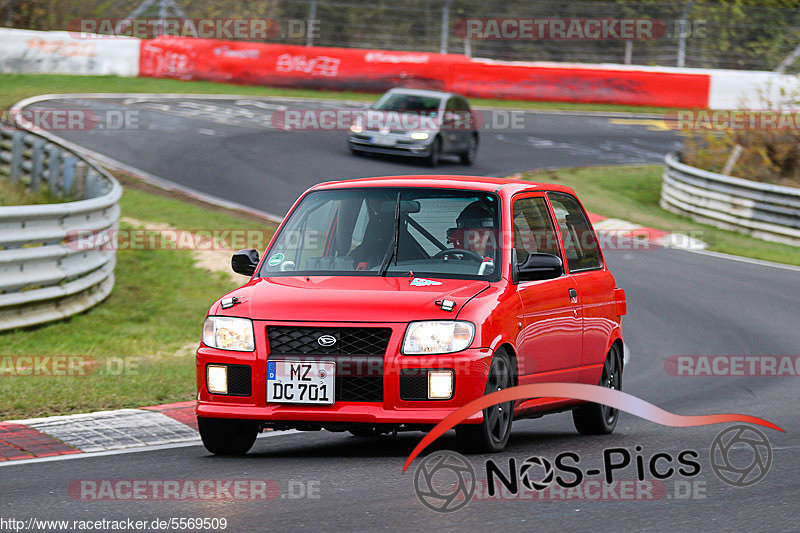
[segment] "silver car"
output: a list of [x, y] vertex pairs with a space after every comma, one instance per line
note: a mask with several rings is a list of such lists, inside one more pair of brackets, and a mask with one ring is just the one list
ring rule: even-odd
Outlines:
[[348, 145], [353, 154], [371, 153], [410, 156], [424, 159], [430, 166], [436, 166], [444, 154], [458, 155], [462, 164], [471, 165], [475, 159], [479, 141], [476, 120], [465, 98], [457, 94], [446, 92], [400, 88], [390, 90], [354, 120], [349, 132]]

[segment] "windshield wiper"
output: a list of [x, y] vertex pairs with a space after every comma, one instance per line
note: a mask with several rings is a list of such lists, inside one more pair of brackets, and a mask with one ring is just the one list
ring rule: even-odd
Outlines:
[[400, 223], [401, 203], [401, 192], [398, 191], [396, 199], [394, 228], [393, 243], [391, 248], [387, 250], [379, 271], [379, 276], [385, 276], [392, 258], [395, 258], [395, 265], [397, 265], [397, 259], [399, 244]]

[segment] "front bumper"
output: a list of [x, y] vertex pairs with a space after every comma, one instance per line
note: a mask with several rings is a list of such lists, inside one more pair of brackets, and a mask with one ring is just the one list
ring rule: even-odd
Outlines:
[[[247, 419], [264, 421], [321, 422], [379, 424], [436, 424], [459, 407], [484, 394], [488, 371], [491, 361], [491, 350], [487, 348], [473, 348], [453, 354], [430, 356], [406, 356], [399, 354], [406, 324], [347, 324], [348, 327], [357, 326], [391, 328], [392, 333], [382, 360], [383, 364], [377, 379], [382, 379], [382, 398], [378, 401], [337, 401], [331, 405], [307, 405], [268, 403], [266, 399], [266, 367], [270, 356], [267, 339], [266, 327], [293, 325], [300, 327], [341, 327], [339, 323], [323, 323], [289, 324], [254, 320], [256, 347], [255, 353], [234, 352], [210, 348], [203, 345], [197, 350], [197, 380], [198, 392], [197, 415], [201, 417]], [[454, 373], [454, 387], [452, 399], [444, 400], [409, 400], [407, 391], [401, 394], [401, 379], [410, 374], [420, 374], [427, 369], [452, 369]], [[229, 396], [209, 393], [204, 379], [207, 364], [243, 365], [250, 368], [251, 383], [249, 395]], [[291, 358], [298, 360], [328, 360], [325, 356], [299, 354]], [[466, 423], [478, 423], [482, 421], [482, 412], [467, 418]]]
[[401, 155], [415, 157], [425, 157], [429, 155], [433, 144], [433, 136], [430, 139], [417, 141], [399, 137], [394, 140], [395, 144], [388, 146], [374, 143], [371, 139], [372, 135], [368, 133], [350, 134], [348, 138], [348, 144], [351, 149], [365, 152], [389, 155]]

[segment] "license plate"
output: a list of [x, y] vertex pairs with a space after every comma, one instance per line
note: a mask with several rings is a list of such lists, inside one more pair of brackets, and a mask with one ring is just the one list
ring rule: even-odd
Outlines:
[[276, 403], [317, 404], [334, 404], [334, 398], [335, 362], [311, 361], [268, 361], [267, 368], [267, 402]]
[[389, 137], [377, 136], [372, 137], [372, 142], [377, 145], [384, 146], [395, 146], [395, 139]]

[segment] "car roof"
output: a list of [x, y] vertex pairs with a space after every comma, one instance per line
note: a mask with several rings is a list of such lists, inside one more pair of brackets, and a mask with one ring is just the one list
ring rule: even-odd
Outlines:
[[402, 87], [395, 87], [386, 92], [396, 93], [400, 93], [409, 95], [418, 96], [438, 97], [442, 98], [450, 96], [461, 96], [454, 93], [442, 91], [419, 89], [408, 88]]
[[570, 188], [562, 185], [544, 183], [506, 178], [478, 176], [444, 175], [401, 175], [397, 176], [369, 177], [346, 180], [325, 182], [312, 187], [312, 190], [319, 190], [340, 189], [358, 187], [412, 187], [462, 189], [495, 192], [501, 191], [510, 195], [524, 191], [546, 191], [563, 192], [574, 195], [574, 191]]

